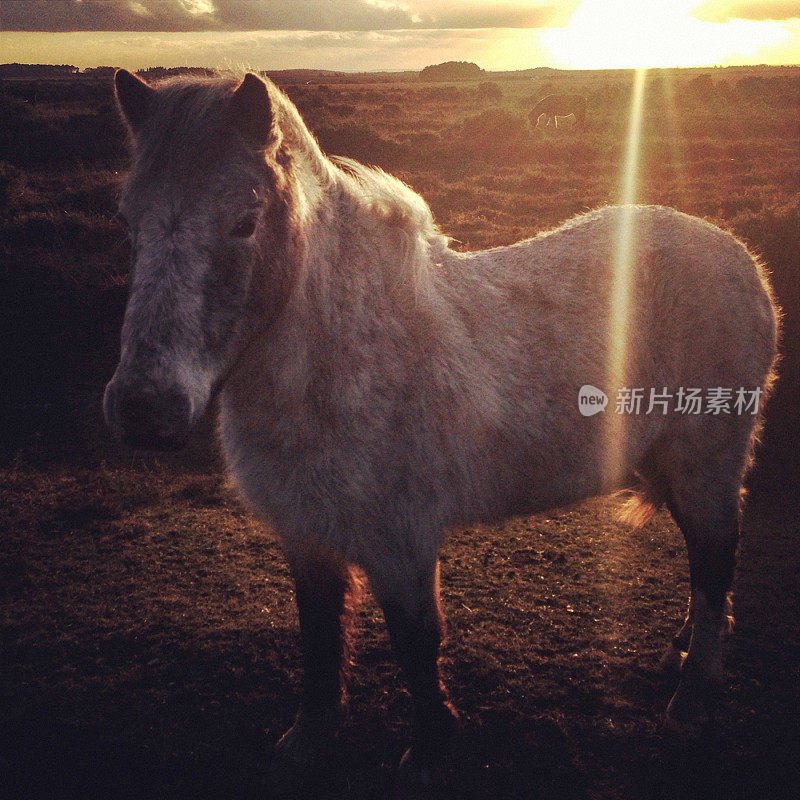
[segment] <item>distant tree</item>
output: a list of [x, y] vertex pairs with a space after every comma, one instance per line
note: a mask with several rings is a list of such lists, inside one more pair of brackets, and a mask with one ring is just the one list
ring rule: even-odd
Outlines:
[[486, 72], [476, 64], [471, 62], [461, 62], [452, 61], [434, 65], [426, 66], [419, 74], [419, 79], [423, 81], [457, 81], [476, 80], [481, 78]]

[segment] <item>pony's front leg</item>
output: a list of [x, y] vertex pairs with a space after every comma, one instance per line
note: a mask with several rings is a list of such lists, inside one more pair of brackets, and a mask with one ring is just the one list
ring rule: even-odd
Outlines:
[[344, 717], [344, 667], [347, 662], [348, 629], [356, 601], [357, 587], [347, 566], [316, 554], [312, 556], [290, 556], [290, 565], [294, 577], [303, 652], [303, 669], [301, 706], [295, 722], [276, 745], [279, 758], [294, 765], [307, 766], [324, 764], [327, 760], [333, 740]]
[[411, 746], [404, 755], [400, 765], [401, 774], [410, 782], [424, 785], [442, 782], [444, 763], [452, 745], [458, 727], [457, 714], [450, 703], [439, 670], [439, 651], [444, 632], [444, 623], [439, 601], [439, 569], [438, 562], [414, 570], [408, 580], [400, 582], [396, 576], [370, 576], [372, 587], [385, 616], [394, 653], [402, 673], [411, 691], [414, 707], [414, 727]]

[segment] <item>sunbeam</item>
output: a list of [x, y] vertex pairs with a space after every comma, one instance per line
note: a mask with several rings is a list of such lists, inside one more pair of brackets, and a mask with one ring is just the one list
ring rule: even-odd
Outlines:
[[[643, 99], [646, 69], [637, 69], [635, 75], [621, 180], [621, 188], [618, 200], [623, 207], [615, 242], [612, 265], [613, 274], [610, 300], [611, 304], [609, 319], [606, 384], [614, 393], [624, 385], [630, 308], [630, 285], [632, 274], [632, 254], [634, 250], [633, 205], [637, 196]], [[623, 476], [624, 446], [624, 414], [616, 413], [613, 406], [607, 416], [604, 475], [607, 483], [612, 486]]]
[[671, 202], [679, 202], [684, 200], [688, 192], [688, 184], [686, 170], [686, 156], [684, 140], [676, 99], [673, 73], [670, 71], [662, 73], [660, 84], [666, 113], [665, 118], [673, 171], [676, 184], [675, 189], [676, 193]]

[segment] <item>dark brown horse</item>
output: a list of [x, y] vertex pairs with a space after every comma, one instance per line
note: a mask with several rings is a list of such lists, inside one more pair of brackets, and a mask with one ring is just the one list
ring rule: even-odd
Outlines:
[[538, 127], [543, 117], [546, 121], [544, 127], [548, 127], [551, 123], [558, 129], [558, 119], [574, 115], [576, 127], [583, 127], [585, 123], [587, 100], [583, 95], [575, 94], [551, 94], [540, 100], [534, 107], [529, 117], [534, 126]]

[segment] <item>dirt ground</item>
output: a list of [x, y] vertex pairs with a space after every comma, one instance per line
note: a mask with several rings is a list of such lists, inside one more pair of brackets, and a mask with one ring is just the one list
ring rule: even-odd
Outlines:
[[[299, 676], [298, 630], [291, 583], [277, 542], [246, 515], [219, 476], [153, 468], [104, 471], [8, 472], [2, 496], [2, 656], [0, 695], [2, 770], [16, 797], [196, 798], [270, 797], [271, 747], [293, 719]], [[800, 517], [796, 496], [756, 491], [746, 512], [736, 589], [736, 631], [726, 647], [730, 687], [718, 701], [711, 726], [700, 742], [684, 744], [663, 731], [660, 719], [676, 680], [658, 674], [657, 660], [686, 607], [687, 565], [681, 536], [665, 513], [637, 532], [614, 521], [619, 498], [602, 498], [560, 512], [453, 531], [442, 555], [443, 600], [449, 624], [443, 672], [464, 721], [445, 797], [661, 798], [665, 797], [793, 798], [800, 788], [798, 584]], [[400, 685], [379, 611], [368, 597], [359, 614], [356, 654], [350, 682], [350, 717], [342, 733], [336, 773], [302, 787], [299, 796], [377, 798], [386, 796], [409, 733], [409, 695]]]

